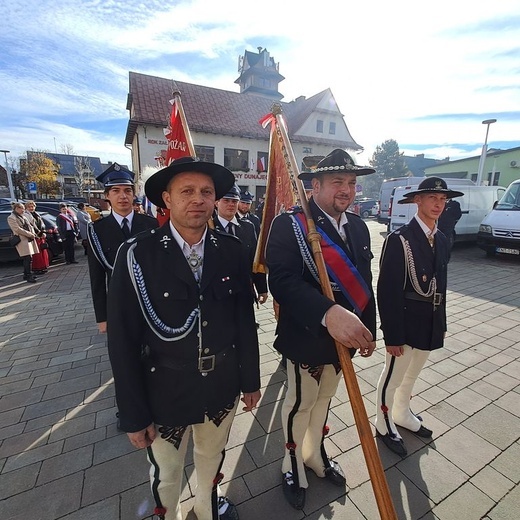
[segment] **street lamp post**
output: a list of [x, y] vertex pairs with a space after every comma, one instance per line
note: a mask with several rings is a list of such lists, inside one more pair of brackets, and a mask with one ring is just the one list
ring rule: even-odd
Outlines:
[[9, 170], [7, 159], [7, 153], [11, 153], [10, 152], [9, 150], [0, 150], [0, 153], [4, 153], [5, 162], [6, 176], [7, 174], [8, 183], [10, 194], [11, 199], [15, 199], [14, 189], [11, 176], [11, 172]]
[[487, 142], [490, 124], [496, 123], [497, 119], [488, 119], [481, 122], [486, 125], [486, 131], [485, 140], [483, 145], [481, 154], [479, 162], [477, 177], [476, 183], [479, 187], [482, 183], [483, 171], [487, 153]]

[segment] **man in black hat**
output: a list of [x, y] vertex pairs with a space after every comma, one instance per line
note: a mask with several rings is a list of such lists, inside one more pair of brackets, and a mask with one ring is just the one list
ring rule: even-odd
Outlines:
[[251, 212], [251, 208], [254, 197], [249, 191], [245, 191], [240, 193], [240, 199], [238, 203], [238, 207], [237, 214], [241, 219], [245, 219], [251, 222], [254, 226], [257, 238], [260, 234], [260, 230], [261, 224], [260, 218], [255, 214]]
[[89, 242], [88, 253], [89, 272], [94, 309], [97, 324], [100, 333], [106, 333], [107, 309], [107, 292], [116, 255], [118, 248], [124, 241], [140, 232], [157, 227], [157, 221], [145, 215], [136, 214], [133, 209], [133, 202], [135, 194], [134, 179], [134, 173], [114, 162], [95, 179], [104, 185], [104, 194], [111, 207], [111, 211], [108, 216], [90, 224], [87, 229], [87, 237]]
[[259, 351], [251, 292], [247, 251], [235, 237], [207, 226], [217, 201], [230, 190], [235, 176], [227, 169], [219, 165], [184, 156], [150, 177], [145, 184], [146, 197], [156, 206], [169, 209], [171, 219], [158, 229], [142, 233], [124, 243], [118, 253], [110, 287], [108, 321], [109, 352], [114, 378], [121, 425], [135, 447], [147, 449], [152, 490], [156, 506], [154, 514], [165, 520], [182, 520], [180, 501], [185, 455], [190, 436], [193, 432], [195, 470], [198, 478], [193, 510], [199, 520], [236, 520], [238, 516], [234, 505], [219, 493], [226, 444], [241, 392], [245, 412], [254, 409], [260, 397]]
[[323, 438], [329, 430], [326, 424], [330, 404], [342, 375], [334, 339], [338, 341], [353, 355], [358, 348], [362, 356], [370, 356], [375, 346], [376, 318], [370, 265], [372, 258], [368, 228], [360, 217], [346, 211], [355, 198], [356, 176], [374, 173], [373, 169], [355, 165], [352, 159], [345, 151], [337, 149], [321, 160], [313, 171], [300, 174], [300, 179], [312, 181], [312, 195], [309, 201], [311, 214], [321, 236], [323, 255], [331, 280], [335, 301], [322, 294], [318, 273], [308, 244], [306, 219], [301, 211], [297, 210], [281, 214], [272, 222], [266, 252], [270, 291], [279, 305], [279, 315], [274, 346], [287, 360], [287, 390], [281, 413], [286, 449], [282, 467], [282, 486], [287, 501], [296, 509], [303, 509], [308, 485], [305, 467], [312, 469], [316, 475], [338, 486], [345, 486], [346, 481], [339, 463], [328, 458]]
[[262, 304], [266, 302], [268, 298], [268, 293], [266, 277], [265, 273], [253, 273], [252, 270], [257, 244], [257, 234], [253, 224], [250, 220], [240, 218], [238, 212], [238, 207], [240, 203], [241, 191], [239, 187], [235, 183], [229, 191], [220, 199], [216, 203], [216, 211], [213, 217], [213, 222], [216, 229], [237, 236], [247, 250], [250, 263], [250, 269], [253, 293], [255, 302]]
[[421, 417], [414, 414], [410, 408], [410, 400], [415, 382], [431, 351], [442, 347], [446, 330], [446, 304], [447, 268], [449, 249], [447, 238], [437, 229], [436, 223], [443, 211], [447, 200], [464, 194], [448, 189], [445, 180], [430, 176], [421, 182], [416, 190], [408, 192], [398, 204], [417, 203], [417, 212], [410, 222], [387, 236], [383, 245], [377, 289], [377, 301], [386, 350], [385, 364], [377, 385], [376, 434], [391, 451], [404, 457], [407, 451], [397, 426], [404, 428], [423, 438], [431, 438], [433, 432], [424, 426]]

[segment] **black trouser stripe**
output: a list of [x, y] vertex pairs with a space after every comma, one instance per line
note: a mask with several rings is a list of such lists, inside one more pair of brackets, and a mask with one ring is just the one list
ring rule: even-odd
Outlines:
[[163, 508], [158, 491], [158, 487], [160, 483], [160, 469], [157, 463], [152, 450], [151, 446], [147, 447], [147, 452], [150, 462], [154, 468], [153, 480], [152, 485], [152, 494], [158, 508]]
[[[386, 391], [391, 379], [395, 364], [396, 358], [395, 356], [391, 356], [390, 364], [389, 369], [382, 388], [381, 406], [386, 408]], [[388, 413], [383, 411], [383, 413], [387, 429], [388, 434], [392, 437], [396, 436], [395, 435], [390, 426], [389, 418], [388, 417]]]
[[330, 399], [329, 402], [326, 417], [325, 416], [325, 421], [322, 427], [322, 437], [320, 449], [321, 456], [324, 464], [325, 468], [327, 468], [331, 466], [328, 456], [326, 452], [324, 444], [325, 434], [325, 428], [327, 423], [329, 411], [330, 411]]
[[[296, 397], [294, 406], [288, 416], [288, 442], [294, 445], [293, 432], [293, 425], [294, 417], [298, 411], [301, 403], [301, 377], [299, 363], [294, 362], [295, 382]], [[299, 487], [299, 480], [296, 456], [295, 449], [291, 449], [290, 452], [293, 479], [297, 487]], [[292, 364], [289, 360], [287, 364]]]

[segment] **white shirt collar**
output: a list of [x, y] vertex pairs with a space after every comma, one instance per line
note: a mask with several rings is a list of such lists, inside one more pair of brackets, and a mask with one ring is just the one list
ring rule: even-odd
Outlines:
[[333, 225], [340, 235], [344, 235], [344, 233], [343, 226], [347, 224], [348, 220], [345, 212], [341, 213], [339, 224], [338, 222], [335, 218], [331, 216], [326, 212], [314, 201], [318, 207], [330, 221]]
[[414, 216], [423, 231], [427, 237], [432, 236], [434, 236], [437, 231], [437, 225], [436, 223], [433, 230], [432, 230], [420, 219], [417, 213]]
[[227, 226], [229, 222], [233, 223], [235, 226], [240, 224], [238, 222], [236, 215], [235, 215], [231, 221], [229, 221], [219, 215], [218, 214], [218, 219], [224, 229], [227, 229]]
[[131, 230], [134, 213], [133, 209], [128, 216], [127, 214], [126, 217], [120, 215], [113, 210], [112, 209], [112, 214], [118, 223], [121, 228], [122, 226], [124, 217], [125, 218], [129, 221], [128, 222], [129, 227]]
[[183, 252], [184, 256], [188, 256], [193, 249], [199, 256], [203, 257], [204, 246], [205, 240], [207, 233], [207, 226], [202, 236], [201, 240], [192, 246], [187, 243], [173, 225], [171, 221], [169, 223], [171, 232], [173, 237], [176, 241]]

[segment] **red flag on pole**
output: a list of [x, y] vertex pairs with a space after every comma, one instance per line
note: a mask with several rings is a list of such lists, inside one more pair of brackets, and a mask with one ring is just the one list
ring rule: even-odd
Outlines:
[[170, 102], [172, 106], [169, 125], [167, 129], [164, 130], [168, 145], [166, 157], [166, 166], [168, 166], [175, 160], [179, 158], [191, 155], [189, 148], [186, 129], [184, 127], [179, 108], [180, 100], [174, 97]]
[[[297, 204], [298, 200], [296, 187], [294, 183], [295, 176], [287, 150], [284, 140], [280, 132], [276, 118], [272, 113], [261, 118], [260, 123], [264, 128], [271, 124], [270, 139], [270, 147], [267, 174], [267, 183], [261, 227], [253, 267], [253, 272], [266, 272], [265, 257], [265, 248], [272, 220], [280, 213], [286, 211]], [[286, 122], [281, 118], [282, 124]]]
[[[172, 106], [168, 128], [164, 132], [168, 144], [164, 166], [168, 166], [175, 160], [187, 156], [195, 156], [195, 151], [183, 109], [179, 91], [173, 91], [173, 98], [169, 101]], [[160, 226], [169, 220], [169, 209], [163, 209], [159, 212], [159, 207], [156, 216]]]

